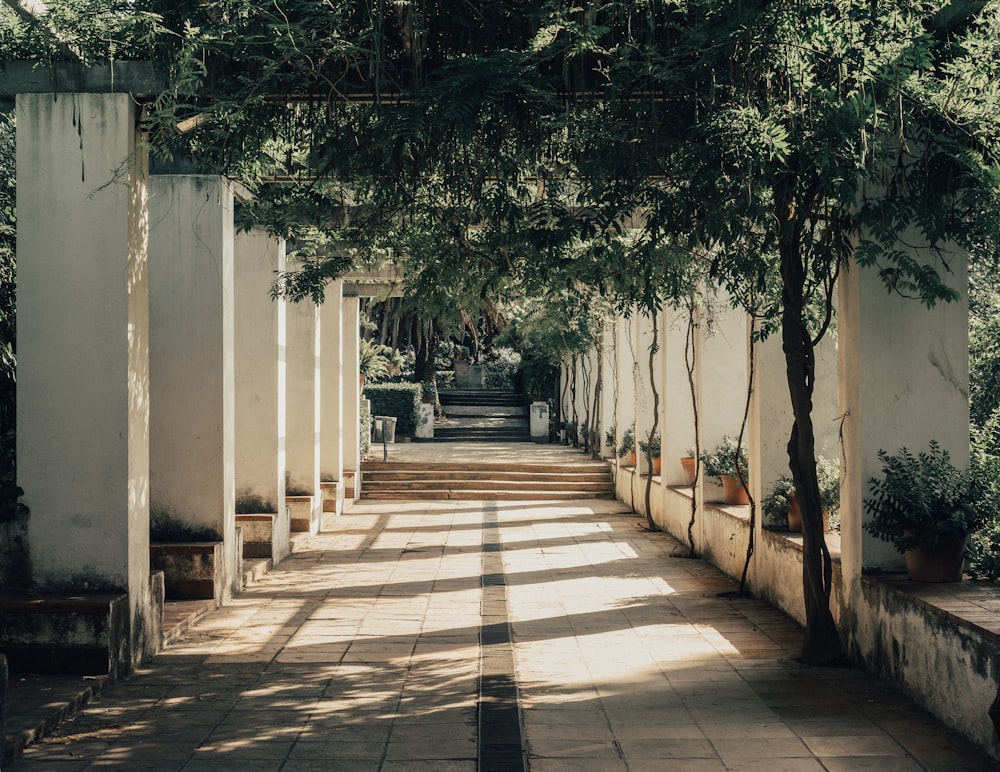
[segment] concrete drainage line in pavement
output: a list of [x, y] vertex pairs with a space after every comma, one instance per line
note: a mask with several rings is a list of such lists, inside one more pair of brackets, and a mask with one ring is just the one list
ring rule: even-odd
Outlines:
[[478, 772], [527, 772], [510, 626], [508, 613], [506, 585], [496, 503], [487, 502], [484, 508], [482, 558], [482, 582], [479, 695], [478, 713], [479, 727]]

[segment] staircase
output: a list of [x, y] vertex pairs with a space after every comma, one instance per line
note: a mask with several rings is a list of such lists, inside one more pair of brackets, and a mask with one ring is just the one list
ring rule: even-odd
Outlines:
[[445, 417], [436, 421], [434, 430], [435, 440], [451, 442], [464, 441], [504, 442], [530, 441], [530, 430], [525, 396], [512, 391], [477, 389], [439, 389], [439, 396]]
[[363, 464], [362, 499], [453, 500], [553, 500], [613, 498], [613, 490], [609, 467], [605, 462], [584, 460], [567, 464], [521, 463], [435, 463], [370, 461]]

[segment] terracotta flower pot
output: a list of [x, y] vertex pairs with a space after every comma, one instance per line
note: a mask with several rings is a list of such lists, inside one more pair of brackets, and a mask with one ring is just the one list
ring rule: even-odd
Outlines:
[[[786, 496], [789, 503], [787, 512], [788, 522], [788, 531], [795, 533], [801, 533], [803, 524], [801, 511], [796, 495]], [[830, 532], [829, 519], [829, 510], [823, 509], [823, 528], [824, 532]]]
[[[909, 578], [914, 581], [927, 582], [958, 582], [963, 580], [964, 555], [969, 539], [968, 534], [963, 537], [936, 545], [930, 545], [922, 540], [913, 548], [903, 554]], [[914, 535], [913, 531], [904, 530], [904, 535]]]
[[721, 476], [723, 488], [723, 499], [725, 504], [732, 505], [745, 505], [749, 504], [749, 499], [747, 490], [742, 486], [739, 479], [725, 475]]
[[662, 464], [660, 456], [655, 456], [652, 460], [652, 474], [655, 476], [659, 476], [661, 473], [661, 464]]
[[629, 461], [629, 466], [633, 467], [633, 468], [637, 466], [637, 460], [635, 451], [631, 451], [629, 455], [630, 463]]
[[685, 483], [690, 486], [694, 485], [696, 474], [696, 459], [692, 456], [680, 457], [680, 461], [684, 475]]

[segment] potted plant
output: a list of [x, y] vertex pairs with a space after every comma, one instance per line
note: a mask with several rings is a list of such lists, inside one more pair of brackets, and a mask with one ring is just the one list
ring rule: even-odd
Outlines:
[[685, 455], [681, 457], [680, 462], [684, 475], [685, 483], [689, 486], [694, 486], [697, 470], [695, 452], [693, 449], [688, 449]]
[[635, 466], [635, 450], [634, 431], [630, 426], [624, 432], [620, 443], [617, 450], [617, 455], [619, 459], [624, 459], [626, 455], [630, 456], [630, 466]]
[[616, 426], [613, 425], [605, 431], [605, 447], [608, 448], [610, 453], [614, 453], [616, 449]]
[[652, 474], [655, 476], [661, 474], [661, 439], [658, 431], [656, 432], [651, 442], [641, 440], [639, 443], [639, 450], [643, 455], [650, 454], [652, 461]]
[[564, 444], [569, 445], [576, 445], [577, 441], [577, 423], [572, 421], [567, 421], [564, 425], [566, 433]]
[[[713, 451], [703, 454], [701, 460], [704, 465], [706, 475], [720, 478], [723, 486], [723, 499], [725, 504], [739, 504], [744, 505], [749, 503], [748, 493], [740, 480], [740, 470], [745, 481], [748, 474], [748, 458], [744, 447], [737, 448], [737, 440], [726, 435]], [[737, 458], [739, 458], [739, 471], [737, 467]]]
[[[773, 485], [770, 492], [761, 503], [762, 511], [767, 521], [773, 525], [787, 525], [788, 530], [795, 533], [802, 532], [802, 518], [792, 479], [787, 475], [782, 475]], [[831, 531], [831, 523], [839, 522], [840, 488], [839, 467], [837, 463], [820, 456], [817, 460], [817, 474], [820, 492], [820, 499], [824, 520], [824, 531]]]
[[915, 581], [936, 582], [961, 581], [964, 556], [969, 537], [985, 520], [980, 502], [984, 486], [975, 470], [962, 471], [952, 465], [949, 453], [932, 440], [928, 450], [915, 455], [904, 447], [893, 456], [880, 449], [878, 456], [882, 466], [882, 477], [870, 479], [871, 495], [863, 500], [864, 508], [871, 518], [863, 527], [872, 535], [890, 543], [903, 554], [909, 577]]

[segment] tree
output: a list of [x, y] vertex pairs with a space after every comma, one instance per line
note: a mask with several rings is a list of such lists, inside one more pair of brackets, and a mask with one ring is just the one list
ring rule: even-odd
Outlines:
[[[807, 663], [837, 663], [843, 654], [829, 608], [830, 562], [822, 531], [811, 419], [815, 344], [826, 328], [837, 276], [849, 260], [876, 268], [888, 288], [931, 305], [955, 299], [948, 285], [949, 245], [995, 248], [998, 185], [1000, 8], [993, 2], [793, 2], [697, 0], [680, 5], [648, 0], [618, 0], [570, 5], [554, 0], [383, 2], [290, 0], [268, 6], [236, 0], [149, 2], [162, 29], [153, 50], [171, 67], [173, 81], [149, 113], [153, 147], [161, 155], [186, 155], [246, 181], [259, 192], [258, 216], [284, 232], [317, 226], [373, 254], [388, 237], [404, 241], [411, 230], [431, 240], [433, 248], [408, 243], [428, 287], [460, 282], [464, 293], [519, 285], [529, 296], [584, 289], [651, 313], [665, 301], [686, 297], [700, 276], [720, 283], [768, 328], [780, 329], [795, 421], [788, 444], [789, 464], [803, 511]], [[309, 276], [320, 285], [336, 272], [319, 260]], [[920, 233], [925, 249], [911, 249], [901, 234]], [[811, 328], [815, 303], [826, 311]]]

